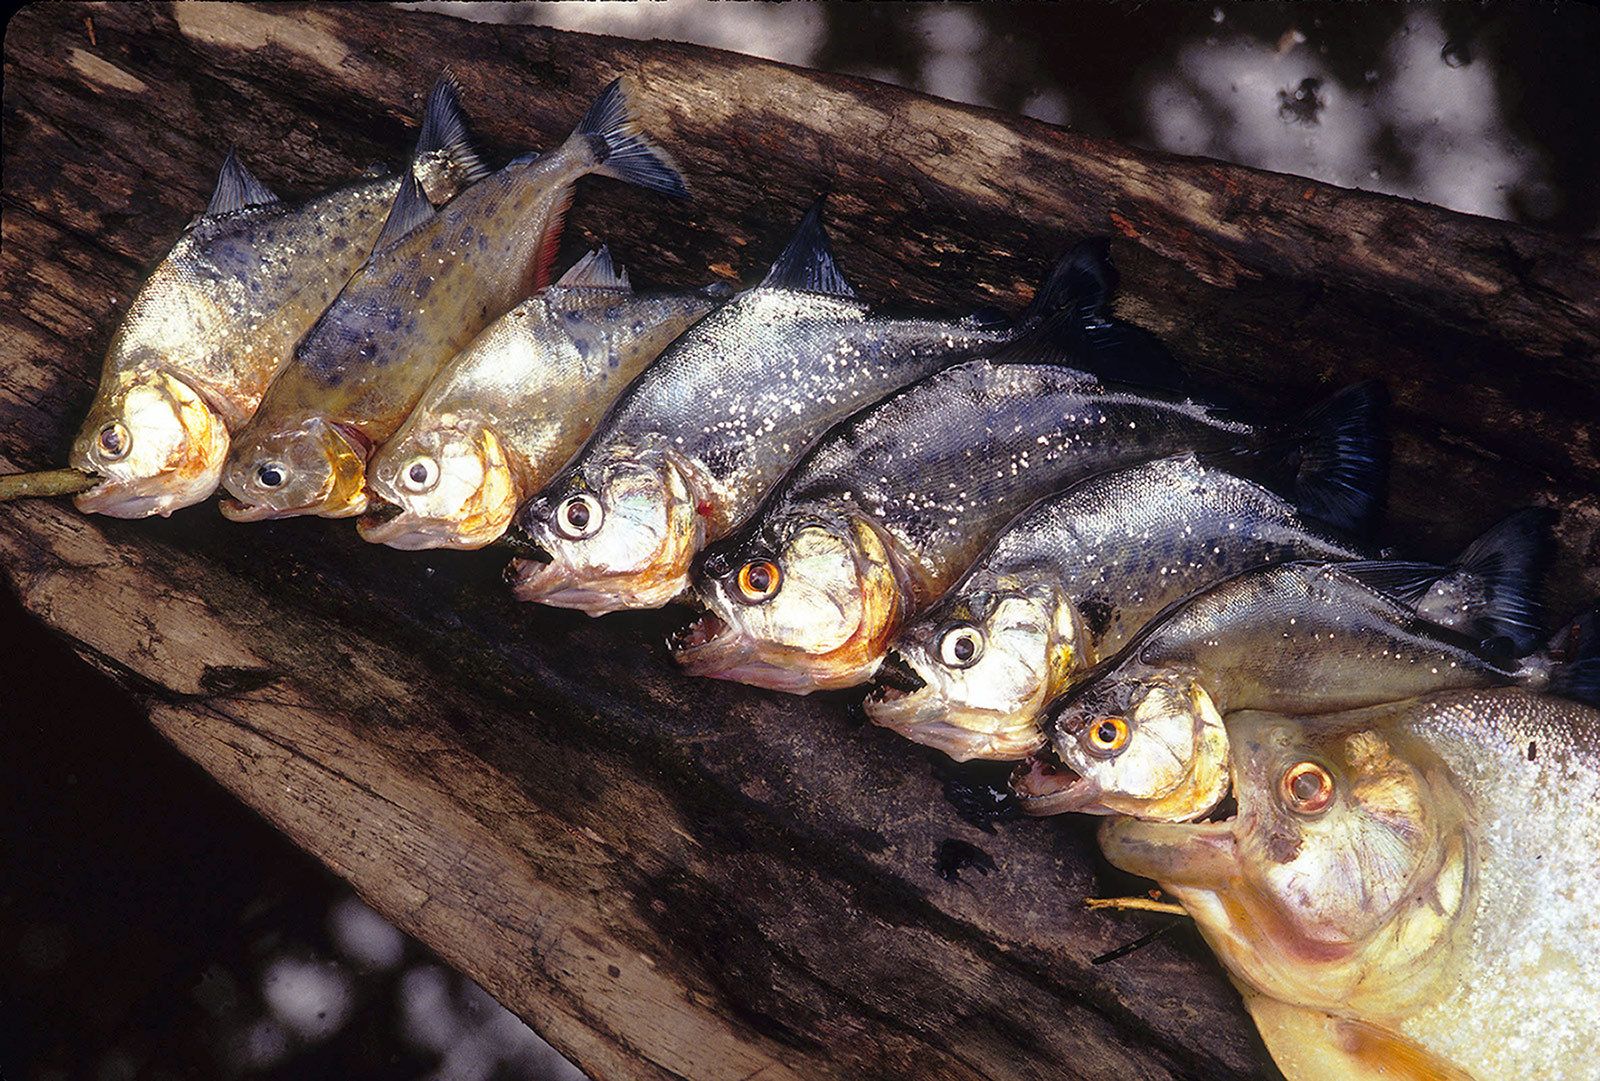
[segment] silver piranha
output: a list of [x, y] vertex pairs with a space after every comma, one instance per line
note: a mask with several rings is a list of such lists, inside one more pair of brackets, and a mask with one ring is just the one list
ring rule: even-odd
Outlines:
[[[1363, 530], [1382, 497], [1383, 449], [1352, 439], [1297, 472], [1294, 500], [1189, 454], [1096, 475], [1035, 504], [1016, 517], [940, 601], [900, 632], [864, 705], [870, 720], [959, 759], [1017, 759], [1038, 749], [1045, 740], [1037, 718], [1046, 701], [1065, 690], [1070, 680], [1116, 648], [1166, 605], [1224, 577], [1261, 564], [1299, 558], [1358, 559], [1366, 554], [1348, 533]], [[1309, 516], [1301, 505], [1323, 506], [1313, 495], [1327, 486], [1341, 487], [1348, 496], [1337, 530]]]
[[851, 418], [821, 441], [744, 530], [708, 552], [695, 594], [707, 613], [677, 640], [677, 659], [691, 672], [797, 693], [851, 686], [872, 676], [903, 621], [936, 600], [1010, 518], [1035, 499], [1087, 475], [1191, 448], [1242, 454], [1318, 446], [1329, 439], [1375, 440], [1376, 388], [1367, 384], [1345, 391], [1295, 443], [1179, 393], [1113, 383], [1060, 364], [1020, 363], [1008, 359], [971, 362], [936, 374]]
[[[1223, 719], [1239, 708], [1311, 715], [1368, 707], [1442, 690], [1520, 685], [1573, 697], [1587, 697], [1585, 666], [1551, 648], [1516, 659], [1484, 650], [1478, 639], [1425, 621], [1407, 603], [1373, 589], [1363, 577], [1390, 564], [1296, 562], [1245, 573], [1172, 606], [1047, 709], [1045, 726], [1060, 766], [1033, 765], [1014, 780], [1034, 814], [1075, 810], [1181, 821], [1203, 817], [1217, 805], [1227, 788], [1227, 742]], [[1474, 622], [1491, 626], [1533, 625], [1535, 575], [1500, 579], [1488, 592], [1490, 609]]]
[[245, 521], [310, 514], [339, 518], [359, 514], [366, 508], [365, 465], [370, 452], [395, 433], [441, 367], [490, 323], [545, 283], [575, 182], [587, 174], [607, 175], [672, 195], [687, 193], [671, 160], [639, 133], [626, 85], [619, 79], [605, 89], [568, 139], [549, 155], [526, 155], [475, 184], [440, 210], [432, 207], [415, 182], [402, 185], [372, 256], [295, 349], [294, 361], [272, 385], [251, 423], [237, 435], [222, 481], [232, 496], [221, 505], [228, 518]]
[[377, 452], [368, 468], [369, 510], [357, 524], [363, 539], [404, 549], [483, 547], [501, 537], [521, 502], [545, 484], [586, 439], [609, 404], [674, 338], [732, 294], [725, 285], [681, 293], [636, 294], [603, 247], [583, 259], [549, 289], [510, 310], [445, 366], [395, 435]]
[[[326, 192], [296, 207], [280, 201], [229, 152], [207, 209], [195, 219], [136, 294], [109, 347], [96, 397], [71, 452], [71, 465], [104, 480], [75, 499], [80, 510], [127, 518], [163, 515], [205, 499], [217, 488], [232, 433], [252, 417], [272, 381], [289, 361], [295, 346], [370, 253], [401, 183], [399, 176], [376, 176]], [[428, 198], [443, 203], [484, 173], [465, 136], [454, 81], [446, 74], [430, 94], [413, 164]]]
[[1227, 718], [1237, 814], [1224, 821], [1180, 825], [1111, 818], [1100, 833], [1110, 863], [1156, 881], [1185, 907], [1241, 992], [1269, 1050], [1289, 1081], [1420, 1079], [1431, 1081], [1514, 1081], [1595, 1076], [1596, 1018], [1600, 1018], [1600, 910], [1584, 888], [1600, 875], [1600, 711], [1520, 690], [1450, 692], [1353, 714], [1304, 719], [1245, 711]]
[[739, 295], [678, 339], [622, 395], [574, 461], [518, 514], [517, 540], [540, 557], [513, 563], [511, 575], [518, 598], [585, 610], [591, 616], [623, 608], [660, 607], [687, 588], [692, 559], [703, 546], [736, 528], [824, 430], [859, 408], [937, 369], [1002, 347], [1035, 329], [1046, 316], [1078, 296], [1077, 265], [1064, 258], [1019, 321], [888, 318], [870, 313], [838, 271], [822, 228], [818, 202], [760, 285]]

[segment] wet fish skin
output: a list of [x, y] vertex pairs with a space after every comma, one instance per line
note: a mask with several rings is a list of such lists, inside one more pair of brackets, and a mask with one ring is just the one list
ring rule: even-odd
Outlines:
[[[707, 552], [696, 586], [696, 597], [716, 622], [686, 636], [677, 658], [689, 671], [798, 693], [853, 685], [871, 677], [902, 621], [940, 596], [1006, 522], [1036, 498], [1090, 474], [1191, 448], [1236, 453], [1266, 441], [1265, 432], [1185, 395], [1112, 384], [1062, 365], [982, 360], [943, 370], [851, 418], [820, 442], [743, 531]], [[770, 567], [781, 586], [762, 598], [752, 598], [739, 577], [754, 567]]]
[[1297, 561], [1244, 572], [1170, 606], [1046, 708], [1044, 726], [1057, 756], [1068, 769], [1064, 778], [1022, 772], [1014, 781], [1032, 814], [1073, 810], [1183, 821], [1205, 816], [1225, 794], [1227, 749], [1223, 719], [1234, 711], [1268, 709], [1307, 716], [1363, 708], [1445, 690], [1522, 685], [1540, 690], [1560, 682], [1562, 669], [1545, 653], [1505, 662], [1480, 654], [1478, 642], [1424, 621], [1406, 604], [1372, 588], [1362, 577], [1367, 568], [1386, 564]]
[[892, 648], [919, 685], [906, 693], [883, 684], [864, 703], [869, 718], [917, 742], [937, 747], [959, 760], [1022, 758], [1044, 744], [1038, 712], [1073, 679], [1115, 649], [1164, 607], [1205, 585], [1260, 564], [1299, 558], [1356, 559], [1367, 554], [1358, 543], [1305, 516], [1293, 502], [1258, 484], [1187, 454], [1096, 475], [1033, 505], [1015, 518], [940, 600], [900, 632]]
[[521, 501], [543, 486], [582, 444], [614, 397], [681, 332], [719, 305], [733, 291], [719, 286], [693, 292], [636, 294], [603, 247], [580, 262], [551, 288], [520, 304], [492, 324], [443, 368], [396, 434], [375, 455], [367, 470], [370, 501], [385, 508], [385, 514], [361, 518], [357, 526], [365, 540], [405, 549], [482, 547], [501, 537]]
[[609, 175], [671, 194], [686, 194], [681, 178], [665, 154], [638, 133], [627, 85], [620, 79], [606, 88], [570, 137], [549, 155], [526, 155], [475, 184], [442, 208], [434, 210], [415, 185], [402, 185], [375, 251], [295, 349], [294, 361], [272, 385], [254, 419], [237, 437], [222, 480], [232, 497], [222, 503], [223, 514], [234, 520], [248, 521], [308, 514], [345, 518], [365, 511], [365, 464], [371, 452], [394, 434], [440, 368], [488, 325], [545, 282], [545, 275], [576, 180], [591, 173]]
[[[1097, 275], [1101, 292], [1107, 288], [1101, 266], [1078, 266], [1096, 256], [1091, 252], [1071, 254], [1059, 264], [1023, 317], [1011, 324], [979, 319], [891, 318], [871, 313], [838, 271], [822, 227], [820, 202], [811, 209], [761, 285], [741, 293], [677, 340], [620, 398], [575, 460], [518, 514], [521, 541], [545, 552], [549, 560], [515, 562], [510, 573], [519, 598], [599, 614], [624, 608], [660, 607], [688, 587], [691, 562], [700, 548], [736, 529], [826, 428], [863, 406], [940, 368], [1011, 343], [1064, 303], [1074, 303], [1087, 289], [1078, 279]], [[586, 527], [575, 530], [562, 516], [581, 505]]]
[[1378, 1078], [1407, 1061], [1417, 1077], [1487, 1080], [1592, 1075], [1595, 1017], [1600, 1016], [1600, 912], [1575, 884], [1593, 881], [1600, 864], [1600, 711], [1548, 696], [1506, 689], [1453, 691], [1351, 713], [1300, 719], [1248, 711], [1227, 718], [1238, 814], [1225, 822], [1177, 824], [1110, 818], [1100, 832], [1102, 848], [1114, 866], [1152, 878], [1184, 905], [1246, 999], [1270, 1050], [1290, 1081], [1335, 1077]]
[[[110, 344], [96, 396], [69, 456], [74, 467], [103, 476], [105, 482], [75, 498], [79, 510], [128, 518], [164, 515], [207, 498], [217, 486], [232, 436], [254, 414], [268, 386], [291, 357], [294, 346], [368, 256], [401, 183], [399, 176], [375, 176], [325, 192], [296, 206], [281, 202], [229, 152], [208, 209], [194, 220], [135, 295]], [[463, 136], [456, 85], [447, 74], [430, 93], [418, 145], [427, 157], [421, 177], [429, 197], [445, 202], [471, 180], [477, 162]]]

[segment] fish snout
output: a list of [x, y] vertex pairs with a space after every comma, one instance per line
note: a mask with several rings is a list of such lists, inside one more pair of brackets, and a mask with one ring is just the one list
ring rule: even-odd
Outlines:
[[868, 699], [888, 700], [912, 694], [925, 688], [927, 684], [898, 650], [893, 650], [885, 655], [871, 684], [868, 694]]
[[[514, 522], [495, 542], [497, 546], [506, 550], [518, 557], [517, 562], [528, 561], [541, 566], [546, 566], [554, 562], [554, 554], [538, 543], [529, 532], [524, 529], [520, 522]], [[528, 570], [535, 573], [538, 568], [534, 567]]]

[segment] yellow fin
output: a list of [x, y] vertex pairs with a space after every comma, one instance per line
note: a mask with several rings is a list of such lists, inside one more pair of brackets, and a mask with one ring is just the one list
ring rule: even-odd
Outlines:
[[1440, 1081], [1475, 1081], [1467, 1071], [1442, 1059], [1398, 1033], [1367, 1022], [1352, 1020], [1246, 993], [1245, 1002], [1270, 1053], [1288, 1081]]

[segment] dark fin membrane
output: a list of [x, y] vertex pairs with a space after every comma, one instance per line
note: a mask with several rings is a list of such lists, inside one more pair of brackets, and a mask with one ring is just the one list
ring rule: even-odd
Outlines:
[[425, 193], [414, 171], [408, 171], [402, 176], [395, 200], [373, 249], [374, 257], [390, 248], [415, 229], [433, 218], [437, 212]]
[[1270, 482], [1290, 493], [1302, 514], [1355, 537], [1370, 534], [1383, 505], [1389, 466], [1389, 445], [1384, 416], [1388, 399], [1387, 391], [1378, 381], [1366, 381], [1347, 387], [1310, 409], [1292, 428], [1245, 453], [1244, 457], [1262, 464]]
[[[1533, 507], [1514, 512], [1470, 544], [1456, 559], [1448, 572], [1434, 587], [1418, 614], [1487, 641], [1502, 637], [1510, 642], [1513, 655], [1520, 656], [1537, 649], [1544, 636], [1544, 615], [1539, 593], [1554, 547], [1552, 531], [1557, 514], [1552, 509]], [[1471, 621], [1466, 625], [1448, 618], [1451, 611], [1464, 613]], [[1432, 610], [1435, 604], [1445, 607], [1443, 614]]]
[[631, 291], [631, 286], [625, 270], [615, 266], [608, 247], [604, 244], [599, 248], [590, 252], [572, 266], [554, 283], [554, 287], [574, 289], [594, 289]]
[[1081, 370], [1105, 381], [1186, 393], [1188, 379], [1180, 366], [1157, 336], [1107, 313], [1119, 277], [1109, 258], [1109, 244], [1104, 238], [1081, 241], [1054, 266], [1018, 322], [1019, 337], [991, 357], [997, 363], [1053, 363]]
[[447, 166], [448, 192], [431, 191], [428, 174], [418, 177], [439, 203], [487, 176], [492, 171], [472, 145], [471, 136], [460, 101], [460, 87], [452, 71], [445, 69], [431, 89], [425, 105], [423, 120], [413, 155], [412, 171], [426, 174], [438, 162]]
[[1438, 564], [1419, 561], [1391, 560], [1372, 560], [1340, 564], [1340, 570], [1362, 584], [1393, 599], [1405, 606], [1414, 609], [1427, 595], [1433, 585], [1451, 573], [1451, 568]]
[[655, 144], [640, 131], [627, 83], [620, 76], [604, 89], [576, 128], [575, 134], [589, 137], [601, 164], [595, 171], [600, 174], [676, 197], [687, 198], [689, 194], [686, 183], [671, 156]]
[[1548, 649], [1555, 662], [1548, 689], [1550, 693], [1595, 707], [1600, 708], [1600, 605], [1596, 605], [1567, 621], [1551, 640]]
[[966, 316], [960, 321], [965, 325], [980, 329], [1004, 329], [1012, 324], [1012, 318], [1005, 312], [997, 307], [985, 306], [977, 309]]
[[853, 298], [857, 296], [837, 266], [820, 216], [826, 199], [824, 194], [812, 204], [785, 248], [758, 287], [803, 291]]
[[234, 148], [230, 149], [220, 169], [217, 181], [205, 213], [207, 215], [228, 213], [252, 206], [260, 206], [279, 202], [278, 197], [256, 178], [240, 161]]

